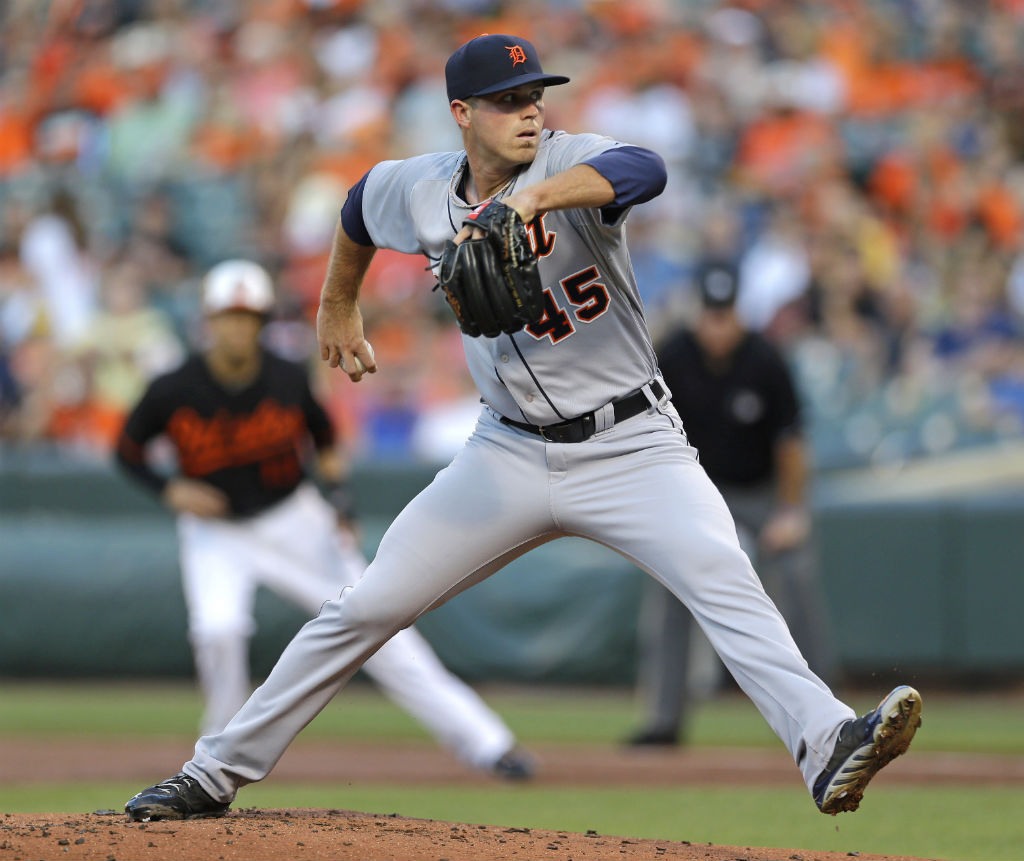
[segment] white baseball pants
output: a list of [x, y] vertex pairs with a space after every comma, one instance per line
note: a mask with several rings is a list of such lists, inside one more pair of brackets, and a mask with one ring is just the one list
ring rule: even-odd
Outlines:
[[[254, 629], [253, 608], [257, 588], [261, 585], [290, 600], [312, 616], [362, 576], [367, 564], [351, 536], [338, 528], [336, 514], [312, 485], [303, 485], [281, 503], [255, 517], [237, 521], [203, 519], [189, 515], [179, 517], [180, 554], [191, 641], [200, 682], [206, 701], [203, 734], [219, 733], [251, 693], [247, 644]], [[516, 743], [512, 732], [469, 686], [446, 670], [424, 638], [411, 627], [396, 635], [365, 664], [364, 670], [389, 698], [405, 709], [466, 763], [485, 770]]]

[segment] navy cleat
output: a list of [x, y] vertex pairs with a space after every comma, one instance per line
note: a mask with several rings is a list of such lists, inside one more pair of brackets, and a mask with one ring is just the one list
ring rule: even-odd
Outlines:
[[531, 779], [534, 773], [533, 758], [518, 746], [511, 749], [493, 763], [490, 770], [493, 775], [499, 778], [510, 781], [523, 781]]
[[921, 722], [921, 696], [914, 688], [901, 685], [888, 694], [873, 711], [855, 720], [847, 721], [841, 728], [832, 757], [815, 782], [812, 795], [821, 812], [832, 815], [857, 810], [867, 785], [877, 772], [898, 756], [906, 752]]
[[203, 789], [195, 779], [183, 773], [178, 774], [138, 793], [125, 804], [125, 811], [129, 820], [143, 822], [166, 820], [177, 820], [225, 816], [231, 803], [216, 801]]

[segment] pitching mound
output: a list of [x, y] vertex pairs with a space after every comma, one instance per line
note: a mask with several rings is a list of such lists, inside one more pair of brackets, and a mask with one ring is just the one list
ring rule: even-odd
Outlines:
[[[162, 861], [173, 858], [207, 861], [306, 859], [400, 859], [522, 861], [526, 859], [625, 861], [632, 859], [723, 859], [757, 861], [786, 858], [796, 861], [850, 861], [846, 853], [724, 846], [617, 837], [590, 832], [583, 834], [556, 831], [462, 824], [334, 810], [261, 810], [252, 808], [234, 811], [224, 818], [179, 822], [129, 823], [120, 812], [100, 811], [90, 814], [6, 814], [0, 817], [0, 861], [27, 861], [31, 859], [97, 859], [101, 861]], [[858, 855], [858, 859], [889, 859], [897, 856]]]

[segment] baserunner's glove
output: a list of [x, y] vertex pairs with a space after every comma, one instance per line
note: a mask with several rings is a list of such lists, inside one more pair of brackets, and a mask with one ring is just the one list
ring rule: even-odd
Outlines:
[[438, 282], [455, 314], [460, 328], [466, 335], [495, 337], [502, 333], [511, 334], [540, 319], [544, 311], [543, 293], [535, 254], [530, 244], [525, 225], [515, 210], [498, 201], [487, 201], [468, 215], [463, 223], [485, 231], [485, 236], [478, 239], [468, 239], [457, 245], [450, 240], [445, 244], [439, 268]]

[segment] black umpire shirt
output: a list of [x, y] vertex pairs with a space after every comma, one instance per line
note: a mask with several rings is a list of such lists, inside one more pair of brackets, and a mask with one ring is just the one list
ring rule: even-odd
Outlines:
[[174, 445], [181, 475], [209, 483], [227, 494], [234, 516], [250, 516], [268, 508], [291, 494], [305, 477], [302, 458], [311, 441], [318, 450], [334, 444], [334, 431], [327, 415], [310, 390], [306, 369], [264, 350], [260, 372], [252, 383], [235, 391], [225, 388], [213, 377], [204, 359], [195, 354], [176, 370], [154, 380], [127, 419], [116, 449], [117, 462], [133, 477], [160, 493], [167, 481], [145, 461], [145, 444], [164, 434]]
[[666, 341], [658, 352], [660, 367], [684, 426], [689, 442], [698, 449], [701, 463], [714, 484], [748, 486], [773, 481], [775, 472], [774, 446], [782, 436], [801, 433], [801, 418], [798, 400], [789, 370], [778, 350], [758, 333], [747, 333], [723, 368], [711, 368], [691, 330], [681, 330]]

